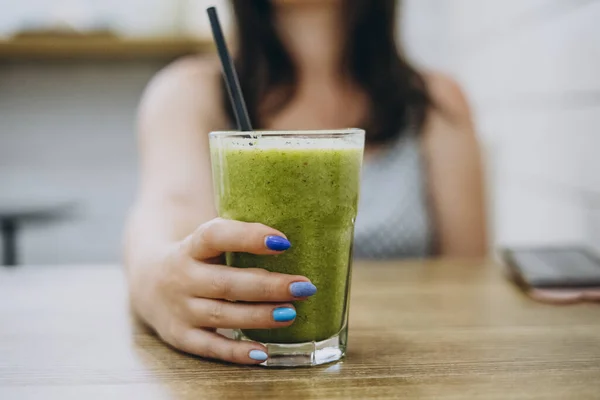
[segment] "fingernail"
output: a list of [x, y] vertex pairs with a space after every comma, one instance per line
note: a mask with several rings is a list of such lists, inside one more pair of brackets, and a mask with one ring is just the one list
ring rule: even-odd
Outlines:
[[296, 310], [293, 308], [285, 307], [287, 308], [278, 308], [273, 311], [273, 318], [275, 322], [288, 322], [294, 320], [296, 317]]
[[294, 297], [299, 298], [308, 297], [312, 296], [316, 294], [317, 290], [316, 286], [309, 282], [298, 282], [290, 284], [290, 292]]
[[271, 250], [276, 251], [283, 251], [287, 250], [291, 247], [291, 243], [286, 239], [282, 237], [278, 236], [269, 236], [265, 239], [265, 243], [267, 247]]
[[268, 354], [263, 351], [257, 350], [253, 350], [249, 352], [249, 358], [256, 361], [266, 361], [268, 358]]

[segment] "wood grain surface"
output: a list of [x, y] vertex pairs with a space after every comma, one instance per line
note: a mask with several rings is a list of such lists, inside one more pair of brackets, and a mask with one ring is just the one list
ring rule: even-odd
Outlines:
[[600, 305], [553, 306], [537, 303], [527, 298], [505, 279], [500, 268], [492, 264], [441, 260], [429, 262], [389, 263], [360, 263], [355, 266], [352, 293], [349, 354], [344, 362], [311, 369], [266, 369], [259, 367], [241, 367], [207, 361], [179, 353], [165, 346], [151, 334], [133, 322], [128, 312], [125, 282], [118, 266], [27, 267], [11, 270], [0, 270], [0, 399], [253, 399], [560, 399], [600, 399]]

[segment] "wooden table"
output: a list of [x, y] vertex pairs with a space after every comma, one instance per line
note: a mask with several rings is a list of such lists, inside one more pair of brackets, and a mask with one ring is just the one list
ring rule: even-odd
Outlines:
[[352, 298], [349, 354], [343, 363], [310, 369], [270, 370], [257, 367], [240, 367], [202, 360], [173, 351], [143, 329], [132, 324], [127, 309], [125, 286], [121, 271], [116, 266], [30, 267], [14, 270], [0, 270], [0, 399], [246, 399], [413, 399], [600, 399], [600, 305], [552, 306], [535, 303], [524, 296], [503, 278], [502, 270], [490, 264], [436, 261], [425, 263], [358, 264], [355, 268]]

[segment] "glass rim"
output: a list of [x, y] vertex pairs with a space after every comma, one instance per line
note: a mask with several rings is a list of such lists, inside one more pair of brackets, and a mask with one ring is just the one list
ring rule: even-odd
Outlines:
[[296, 136], [300, 137], [305, 136], [313, 136], [317, 137], [321, 136], [334, 137], [338, 136], [341, 137], [355, 135], [363, 135], [366, 133], [364, 129], [356, 128], [345, 128], [343, 129], [311, 130], [264, 130], [242, 131], [214, 131], [209, 134], [210, 137], [253, 137], [253, 134], [258, 134], [262, 136]]

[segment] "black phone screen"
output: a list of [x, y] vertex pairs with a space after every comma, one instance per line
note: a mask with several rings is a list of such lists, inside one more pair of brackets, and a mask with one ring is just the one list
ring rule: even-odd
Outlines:
[[588, 250], [581, 248], [531, 248], [527, 249], [508, 249], [504, 251], [505, 259], [525, 283], [532, 287], [539, 288], [583, 288], [600, 287], [600, 258]]

